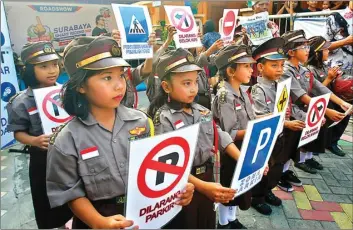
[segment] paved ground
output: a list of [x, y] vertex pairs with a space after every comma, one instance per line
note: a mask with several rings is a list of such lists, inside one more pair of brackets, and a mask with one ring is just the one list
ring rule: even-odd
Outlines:
[[[273, 207], [273, 212], [271, 216], [267, 217], [258, 213], [253, 209], [246, 211], [239, 211], [239, 220], [249, 228], [281, 229], [285, 228], [298, 229], [302, 228], [331, 229], [352, 229], [353, 197], [353, 147], [352, 134], [353, 124], [352, 119], [345, 133], [340, 142], [341, 145], [348, 154], [344, 157], [338, 157], [328, 152], [317, 157], [317, 160], [325, 166], [324, 170], [315, 175], [305, 173], [295, 168], [293, 169], [302, 181], [305, 186], [296, 188], [294, 192], [290, 193], [286, 193], [277, 189], [273, 192], [278, 196], [282, 198], [284, 204], [280, 207]], [[37, 228], [34, 217], [28, 178], [28, 158], [25, 154], [9, 153], [6, 151], [1, 151], [1, 229], [33, 229]], [[146, 98], [140, 98], [140, 106], [146, 105]]]

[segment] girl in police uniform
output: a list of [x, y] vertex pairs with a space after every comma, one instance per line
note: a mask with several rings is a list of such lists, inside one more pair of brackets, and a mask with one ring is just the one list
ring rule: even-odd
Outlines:
[[47, 42], [38, 42], [25, 45], [21, 52], [21, 58], [25, 65], [23, 75], [23, 79], [28, 88], [24, 91], [10, 99], [7, 109], [9, 117], [9, 122], [8, 127], [9, 131], [13, 131], [16, 140], [28, 146], [30, 157], [29, 174], [32, 198], [37, 225], [39, 229], [44, 229], [60, 227], [64, 225], [73, 215], [67, 205], [59, 206], [51, 210], [47, 194], [46, 185], [47, 148], [50, 136], [43, 134], [42, 125], [33, 93], [33, 89], [37, 89], [47, 87], [54, 86], [58, 77], [60, 72], [58, 63], [59, 57], [55, 51], [51, 43]]
[[231, 159], [238, 159], [240, 153], [227, 133], [222, 131], [213, 121], [211, 112], [206, 108], [194, 102], [196, 96], [198, 91], [198, 72], [203, 70], [195, 64], [195, 60], [191, 53], [183, 49], [179, 49], [165, 53], [160, 57], [157, 67], [158, 75], [162, 81], [160, 93], [151, 104], [148, 110], [149, 115], [153, 116], [156, 129], [156, 133], [163, 133], [172, 131], [193, 124], [200, 123], [200, 127], [199, 136], [192, 169], [189, 181], [194, 184], [196, 191], [190, 206], [184, 207], [182, 211], [166, 228], [203, 229], [215, 228], [216, 217], [213, 208], [213, 202], [226, 203], [233, 199], [235, 192], [233, 189], [222, 187], [220, 184], [214, 183], [213, 174], [213, 166], [212, 157], [218, 148], [230, 155]]
[[[125, 219], [122, 215], [124, 213], [125, 193], [127, 184], [136, 182], [127, 182], [128, 164], [128, 144], [130, 139], [146, 137], [154, 133], [153, 123], [144, 113], [128, 108], [121, 104], [123, 98], [126, 91], [126, 82], [124, 72], [124, 67], [129, 67], [128, 63], [121, 58], [121, 51], [115, 40], [103, 36], [99, 37], [82, 37], [74, 39], [67, 47], [64, 58], [64, 65], [70, 77], [63, 90], [63, 104], [66, 111], [75, 117], [51, 138], [48, 156], [48, 164], [57, 166], [47, 168], [47, 184], [48, 194], [51, 206], [55, 207], [68, 203], [74, 215], [73, 228], [97, 228], [110, 229], [125, 228], [133, 225], [133, 221]], [[184, 192], [179, 196], [180, 200], [175, 204], [184, 205], [190, 203], [193, 193], [193, 184], [188, 184]]]
[[[220, 81], [217, 94], [213, 102], [212, 109], [215, 119], [222, 129], [229, 133], [236, 146], [240, 149], [245, 135], [248, 121], [257, 119], [249, 97], [245, 90], [241, 88], [241, 84], [246, 84], [250, 81], [253, 70], [252, 63], [257, 63], [252, 57], [250, 48], [244, 45], [230, 45], [220, 50], [215, 60], [218, 70], [219, 68]], [[235, 199], [228, 203], [219, 204], [219, 221], [218, 228], [234, 228], [239, 229], [246, 228], [236, 219], [236, 210], [238, 205], [241, 210], [249, 210], [251, 203], [251, 191], [248, 191]], [[221, 168], [220, 172], [221, 184], [226, 187], [230, 186], [237, 161], [231, 158], [224, 153], [221, 157]], [[267, 174], [267, 169], [264, 173]]]

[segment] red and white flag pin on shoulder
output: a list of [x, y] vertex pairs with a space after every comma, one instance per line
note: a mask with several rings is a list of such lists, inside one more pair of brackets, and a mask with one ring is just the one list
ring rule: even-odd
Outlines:
[[95, 157], [99, 156], [99, 152], [97, 146], [92, 147], [88, 148], [87, 148], [80, 151], [80, 154], [83, 160], [85, 160]]
[[28, 115], [32, 115], [38, 113], [38, 111], [37, 107], [32, 107], [27, 110], [27, 112], [30, 114]]
[[178, 129], [184, 126], [185, 125], [183, 121], [181, 120], [179, 120], [175, 122], [174, 125], [176, 128], [177, 129]]

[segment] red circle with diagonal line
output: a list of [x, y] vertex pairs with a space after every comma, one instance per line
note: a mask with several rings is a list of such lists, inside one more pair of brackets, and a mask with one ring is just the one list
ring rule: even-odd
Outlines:
[[[188, 164], [190, 156], [190, 148], [188, 142], [184, 138], [180, 137], [172, 137], [163, 141], [153, 148], [148, 154], [142, 163], [139, 170], [138, 175], [138, 179], [137, 183], [140, 191], [144, 196], [151, 198], [157, 198], [162, 196], [166, 194], [172, 190], [176, 186], [183, 176]], [[178, 175], [174, 182], [164, 189], [156, 191], [148, 187], [146, 183], [146, 174], [148, 169], [176, 175]], [[176, 145], [180, 146], [183, 150], [184, 156], [184, 161], [182, 167], [179, 166], [163, 163], [153, 160], [153, 157], [157, 155], [161, 150], [172, 145]]]
[[[312, 107], [310, 111], [309, 112], [308, 121], [307, 121], [309, 126], [312, 127], [316, 126], [322, 118], [326, 109], [327, 105], [326, 100], [323, 98], [319, 98]], [[323, 108], [321, 114], [320, 113], [319, 108], [318, 110], [318, 105], [320, 102], [323, 103]], [[315, 118], [317, 118], [318, 119], [314, 122], [311, 121], [313, 111], [314, 113], [315, 111]]]
[[[175, 27], [178, 30], [182, 32], [188, 32], [192, 30], [194, 26], [194, 24], [193, 15], [190, 15], [185, 9], [181, 8], [176, 8], [172, 10], [170, 15], [172, 23]], [[181, 19], [178, 21], [175, 20], [176, 14], [182, 12]], [[188, 28], [182, 28], [182, 26], [186, 19], [187, 21], [188, 19], [189, 25], [186, 27]]]
[[60, 93], [61, 89], [56, 89], [47, 94], [44, 98], [42, 103], [42, 107], [45, 115], [52, 121], [59, 123], [64, 123], [72, 118], [73, 117], [69, 116], [66, 118], [58, 118], [51, 115], [48, 111], [47, 105], [50, 104], [54, 104], [57, 106], [62, 108], [62, 107], [61, 103], [52, 98], [53, 95]]

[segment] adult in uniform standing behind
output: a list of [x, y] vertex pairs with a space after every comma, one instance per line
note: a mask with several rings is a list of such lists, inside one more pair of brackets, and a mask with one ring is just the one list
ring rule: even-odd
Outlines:
[[[14, 132], [15, 139], [21, 143], [29, 146], [30, 161], [29, 168], [29, 174], [32, 198], [37, 225], [39, 229], [57, 228], [62, 226], [73, 216], [66, 203], [51, 210], [48, 198], [46, 186], [47, 151], [49, 139], [48, 135], [43, 134], [42, 125], [35, 99], [33, 93], [33, 89], [54, 86], [59, 75], [59, 64], [58, 66], [59, 57], [55, 51], [51, 43], [47, 42], [38, 42], [36, 43], [26, 44], [21, 51], [21, 58], [25, 65], [23, 76], [23, 80], [28, 87], [25, 91], [20, 93], [11, 98], [7, 107], [9, 118], [8, 130]], [[48, 168], [55, 167], [49, 163]]]
[[[127, 181], [128, 167], [128, 144], [131, 137], [135, 139], [153, 136], [154, 130], [152, 121], [142, 112], [128, 108], [121, 104], [126, 90], [126, 81], [124, 75], [124, 67], [130, 66], [121, 56], [121, 51], [115, 40], [102, 36], [97, 38], [91, 37], [78, 37], [69, 44], [64, 59], [65, 67], [71, 79], [65, 84], [63, 91], [63, 104], [66, 111], [75, 117], [58, 131], [51, 139], [48, 155], [48, 163], [58, 167], [47, 167], [47, 184], [48, 194], [51, 206], [55, 207], [68, 203], [74, 214], [73, 229], [102, 228], [125, 228], [133, 225], [133, 221], [127, 220], [122, 216], [124, 212], [125, 194], [127, 183], [137, 183], [133, 181]], [[193, 193], [193, 185], [188, 184], [185, 192], [180, 197], [179, 205], [187, 205], [191, 201]]]

